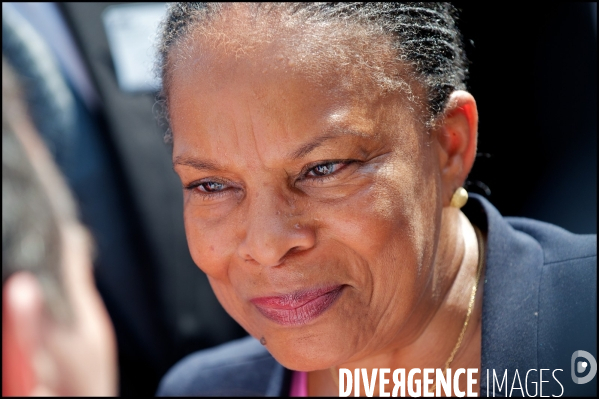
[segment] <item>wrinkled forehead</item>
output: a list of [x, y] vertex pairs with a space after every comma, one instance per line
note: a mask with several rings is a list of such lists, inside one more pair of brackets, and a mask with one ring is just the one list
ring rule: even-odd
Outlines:
[[409, 68], [398, 61], [398, 51], [392, 47], [392, 38], [381, 29], [363, 24], [337, 20], [314, 20], [290, 13], [285, 6], [268, 5], [260, 7], [249, 4], [234, 3], [220, 8], [193, 26], [192, 30], [178, 42], [169, 55], [168, 64], [167, 87], [172, 84], [174, 76], [192, 72], [214, 77], [214, 72], [225, 71], [241, 66], [254, 69], [258, 73], [267, 74], [276, 71], [307, 78], [314, 83], [330, 85], [330, 81], [334, 80], [340, 89], [361, 91], [361, 95], [378, 95], [396, 91], [403, 91], [405, 95], [413, 97], [414, 82], [410, 79]]

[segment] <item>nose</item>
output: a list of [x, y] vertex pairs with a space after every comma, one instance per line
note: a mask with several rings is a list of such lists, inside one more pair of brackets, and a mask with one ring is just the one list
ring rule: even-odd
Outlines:
[[267, 194], [263, 193], [259, 198], [255, 198], [247, 207], [246, 232], [245, 236], [238, 248], [238, 253], [245, 261], [254, 261], [263, 266], [271, 267], [280, 266], [290, 254], [304, 251], [313, 247], [316, 241], [314, 229], [302, 222], [302, 217], [286, 198], [271, 191]]

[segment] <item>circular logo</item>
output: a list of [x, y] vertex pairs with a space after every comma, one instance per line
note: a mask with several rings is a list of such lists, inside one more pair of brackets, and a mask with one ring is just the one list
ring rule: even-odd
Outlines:
[[[579, 384], [585, 384], [592, 380], [595, 376], [597, 371], [597, 364], [595, 358], [589, 352], [582, 350], [577, 350], [572, 354], [571, 361], [571, 376], [574, 383]], [[590, 365], [590, 369], [587, 375], [583, 377], [578, 377], [576, 373], [580, 374], [585, 372], [589, 367]], [[577, 358], [583, 358], [587, 361], [580, 361], [576, 362]]]

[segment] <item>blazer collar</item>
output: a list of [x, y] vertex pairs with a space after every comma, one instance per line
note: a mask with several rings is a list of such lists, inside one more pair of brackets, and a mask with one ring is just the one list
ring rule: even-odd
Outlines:
[[537, 335], [539, 288], [543, 258], [542, 249], [538, 242], [529, 236], [514, 229], [488, 201], [479, 195], [471, 194], [470, 200], [463, 210], [470, 220], [482, 230], [487, 232], [482, 317], [481, 396], [486, 395], [487, 386], [492, 386], [494, 371], [500, 382], [505, 370], [509, 368], [508, 375], [512, 376], [516, 368], [521, 372], [537, 368]]

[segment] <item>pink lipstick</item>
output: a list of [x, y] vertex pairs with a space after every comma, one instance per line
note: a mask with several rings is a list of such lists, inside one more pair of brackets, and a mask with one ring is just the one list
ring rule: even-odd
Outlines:
[[286, 326], [296, 326], [306, 324], [315, 319], [327, 310], [336, 300], [340, 295], [344, 287], [343, 285], [337, 285], [316, 289], [304, 290], [285, 295], [261, 297], [251, 299], [251, 301], [262, 315], [278, 324]]

